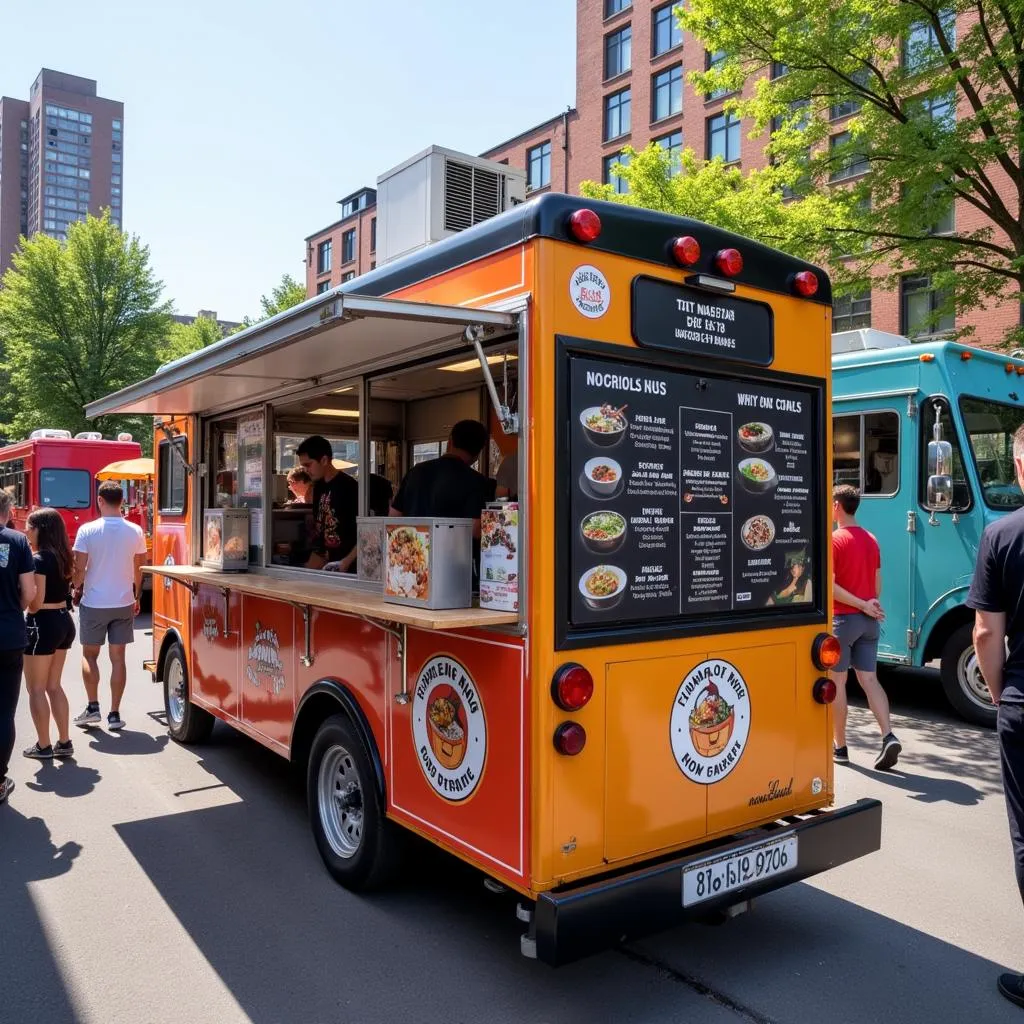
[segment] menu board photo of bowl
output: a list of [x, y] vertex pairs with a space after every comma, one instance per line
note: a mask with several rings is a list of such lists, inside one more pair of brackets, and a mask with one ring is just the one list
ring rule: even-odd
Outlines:
[[385, 595], [395, 597], [425, 601], [429, 598], [430, 578], [430, 529], [424, 526], [401, 525], [397, 526], [388, 525], [385, 552], [386, 575], [384, 581]]
[[615, 496], [622, 488], [623, 478], [622, 467], [616, 460], [604, 456], [589, 459], [584, 465], [582, 480], [587, 491], [597, 498], [609, 498]]
[[755, 494], [767, 492], [774, 488], [778, 482], [776, 473], [772, 465], [762, 458], [745, 458], [739, 462], [737, 475], [740, 483], [746, 491]]
[[587, 606], [596, 611], [607, 611], [619, 605], [625, 595], [628, 580], [626, 574], [621, 568], [611, 565], [598, 565], [586, 571], [580, 578], [578, 586], [583, 599]]
[[579, 418], [588, 439], [591, 443], [600, 447], [611, 447], [619, 444], [625, 436], [628, 424], [624, 414], [625, 406], [617, 408], [608, 402], [598, 406], [583, 408]]
[[774, 443], [774, 433], [771, 426], [762, 422], [750, 422], [742, 425], [737, 432], [737, 437], [739, 445], [742, 449], [753, 454], [762, 454], [770, 450]]

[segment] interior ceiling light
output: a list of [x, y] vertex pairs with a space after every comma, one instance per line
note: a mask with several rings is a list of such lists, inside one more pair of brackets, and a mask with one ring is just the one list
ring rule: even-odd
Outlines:
[[323, 416], [330, 416], [352, 418], [358, 418], [359, 414], [358, 410], [339, 409], [331, 408], [321, 408], [308, 411], [308, 415]]
[[[438, 367], [441, 371], [460, 372], [464, 372], [479, 368], [480, 364], [478, 358], [474, 358], [459, 362]], [[487, 357], [487, 364], [492, 365], [503, 363], [506, 359], [510, 362], [516, 361], [516, 356], [512, 354], [506, 355], [493, 355]]]

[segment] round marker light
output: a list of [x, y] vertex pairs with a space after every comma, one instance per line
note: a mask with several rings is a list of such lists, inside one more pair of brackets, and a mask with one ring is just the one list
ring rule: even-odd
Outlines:
[[673, 258], [679, 265], [688, 267], [694, 265], [699, 261], [701, 254], [700, 243], [692, 236], [681, 236], [674, 239], [671, 245], [671, 250]]
[[600, 235], [602, 227], [600, 219], [594, 211], [587, 209], [579, 209], [572, 213], [569, 219], [569, 230], [577, 240], [583, 243], [591, 243]]
[[588, 703], [593, 695], [594, 683], [591, 673], [581, 665], [571, 663], [561, 667], [556, 673], [552, 685], [552, 699], [563, 711], [578, 711]]
[[739, 250], [732, 248], [719, 250], [715, 257], [715, 265], [720, 272], [728, 277], [735, 277], [743, 270], [743, 257]]
[[582, 726], [574, 722], [563, 722], [556, 730], [554, 736], [554, 746], [559, 753], [568, 756], [576, 756], [583, 750], [586, 743], [586, 732]]
[[795, 275], [793, 285], [795, 292], [803, 297], [810, 297], [816, 294], [819, 284], [816, 274], [810, 271], [800, 271]]
[[816, 681], [813, 688], [813, 694], [814, 700], [821, 704], [830, 704], [835, 700], [837, 692], [836, 684], [831, 679], [821, 678]]
[[812, 659], [816, 667], [821, 671], [829, 671], [837, 665], [841, 656], [841, 645], [836, 637], [826, 633], [821, 633], [816, 636], [812, 646]]

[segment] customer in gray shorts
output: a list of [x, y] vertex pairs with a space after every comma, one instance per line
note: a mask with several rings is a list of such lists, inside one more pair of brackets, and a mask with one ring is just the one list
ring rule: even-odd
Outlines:
[[848, 484], [833, 488], [833, 517], [836, 527], [832, 535], [834, 623], [834, 632], [842, 647], [841, 658], [830, 674], [838, 692], [833, 706], [834, 760], [842, 765], [850, 762], [846, 736], [847, 713], [846, 682], [851, 665], [882, 733], [882, 747], [874, 762], [874, 768], [887, 771], [896, 764], [903, 747], [891, 729], [888, 700], [876, 674], [879, 627], [885, 616], [879, 600], [881, 589], [880, 549], [874, 536], [857, 524], [855, 518], [860, 502], [859, 492]]
[[121, 514], [122, 488], [114, 482], [104, 482], [98, 490], [99, 518], [82, 526], [77, 533], [74, 545], [74, 596], [80, 602], [80, 637], [83, 648], [82, 673], [88, 701], [86, 709], [74, 719], [76, 725], [87, 728], [102, 722], [99, 700], [100, 675], [98, 661], [101, 648], [107, 644], [111, 663], [111, 703], [106, 724], [112, 731], [125, 727], [119, 708], [127, 680], [125, 657], [126, 645], [133, 642], [134, 617], [138, 614], [138, 596], [141, 591], [141, 571], [147, 552], [144, 534], [138, 526], [125, 520]]

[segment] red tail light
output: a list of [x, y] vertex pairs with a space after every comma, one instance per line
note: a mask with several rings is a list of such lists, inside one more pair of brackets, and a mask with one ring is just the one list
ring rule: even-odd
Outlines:
[[739, 250], [732, 248], [719, 250], [715, 257], [715, 265], [720, 272], [728, 277], [735, 277], [743, 270], [743, 257]]
[[796, 293], [804, 297], [810, 297], [817, 293], [819, 283], [816, 274], [810, 271], [801, 271], [796, 274], [793, 282], [793, 286]]
[[586, 733], [584, 728], [576, 722], [565, 722], [557, 727], [553, 738], [555, 749], [561, 754], [568, 756], [576, 756], [583, 750], [586, 743]]
[[837, 692], [836, 684], [831, 679], [825, 678], [820, 678], [815, 683], [813, 689], [813, 694], [814, 700], [821, 704], [830, 704], [835, 700]]
[[566, 711], [578, 711], [590, 701], [594, 691], [594, 681], [589, 671], [581, 665], [571, 663], [561, 667], [556, 673], [552, 683], [552, 698], [559, 708]]
[[841, 657], [841, 646], [837, 638], [827, 633], [821, 633], [816, 636], [812, 646], [812, 659], [816, 667], [821, 671], [829, 671], [837, 665]]
[[572, 213], [569, 219], [569, 230], [577, 240], [583, 243], [591, 243], [600, 235], [602, 227], [600, 219], [594, 211], [587, 209], [579, 209]]
[[700, 259], [701, 251], [699, 243], [693, 236], [682, 236], [674, 239], [671, 246], [672, 257], [679, 265], [688, 267], [695, 265]]

